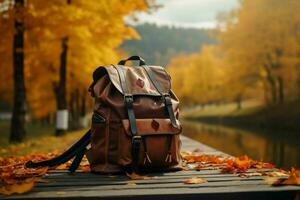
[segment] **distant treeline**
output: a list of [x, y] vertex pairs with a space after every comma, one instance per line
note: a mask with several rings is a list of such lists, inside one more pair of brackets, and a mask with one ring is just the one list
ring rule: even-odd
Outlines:
[[143, 57], [148, 63], [158, 65], [167, 65], [171, 58], [181, 54], [188, 54], [193, 53], [199, 51], [204, 44], [212, 44], [216, 42], [215, 38], [210, 37], [207, 30], [203, 29], [187, 28], [183, 28], [163, 26], [159, 26], [152, 24], [142, 24], [134, 27], [139, 34], [141, 38], [140, 40], [131, 40], [125, 41], [121, 47], [127, 54], [134, 55], [139, 55]]

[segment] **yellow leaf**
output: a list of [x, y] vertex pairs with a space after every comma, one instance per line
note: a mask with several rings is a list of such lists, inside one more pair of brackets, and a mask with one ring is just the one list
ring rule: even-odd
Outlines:
[[58, 170], [64, 170], [68, 168], [67, 164], [65, 163], [66, 164], [62, 164], [56, 167], [55, 169]]
[[267, 183], [268, 183], [274, 186], [289, 185], [293, 185], [300, 186], [300, 170], [296, 170], [291, 172], [289, 177], [287, 178], [280, 178], [270, 177], [266, 178]]
[[182, 183], [187, 184], [200, 184], [208, 182], [204, 179], [199, 177], [194, 177], [189, 179], [184, 180], [184, 182]]
[[129, 182], [125, 185], [130, 186], [136, 186], [137, 184], [133, 182]]
[[0, 194], [6, 195], [19, 194], [25, 193], [29, 191], [33, 188], [35, 181], [34, 179], [31, 179], [31, 181], [24, 182], [19, 184], [8, 185], [1, 188], [0, 189]]
[[134, 171], [132, 174], [126, 173], [126, 174], [130, 179], [137, 180], [148, 180], [152, 178], [148, 176], [146, 176], [140, 175], [135, 173]]

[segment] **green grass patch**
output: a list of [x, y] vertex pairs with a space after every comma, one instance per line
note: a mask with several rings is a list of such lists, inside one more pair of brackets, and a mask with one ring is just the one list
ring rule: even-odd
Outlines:
[[0, 141], [0, 157], [13, 156], [18, 156], [25, 155], [33, 153], [44, 153], [56, 151], [62, 151], [67, 148], [73, 143], [77, 141], [85, 132], [87, 130], [71, 131], [66, 133], [65, 135], [57, 137], [54, 135], [55, 131], [55, 127], [54, 126], [38, 123], [31, 123], [27, 124], [27, 133], [25, 141], [21, 143], [17, 143], [13, 144], [9, 143], [9, 133], [10, 125], [9, 121], [0, 121], [0, 132], [1, 136]]

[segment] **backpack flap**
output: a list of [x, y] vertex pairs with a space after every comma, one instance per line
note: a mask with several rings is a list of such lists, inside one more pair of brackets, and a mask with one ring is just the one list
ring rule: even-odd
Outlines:
[[[153, 83], [149, 78], [145, 70], [141, 67], [132, 67], [122, 66], [123, 71], [124, 69], [125, 79], [127, 84], [128, 92], [129, 93], [133, 95], [144, 95], [161, 96], [161, 95]], [[163, 67], [157, 66], [149, 66], [155, 75], [161, 86], [164, 94], [169, 94], [171, 87], [170, 78], [168, 74], [166, 72]], [[105, 68], [109, 76], [111, 81], [118, 91], [124, 95], [125, 95], [123, 91], [118, 73], [118, 72], [114, 66], [109, 66]]]

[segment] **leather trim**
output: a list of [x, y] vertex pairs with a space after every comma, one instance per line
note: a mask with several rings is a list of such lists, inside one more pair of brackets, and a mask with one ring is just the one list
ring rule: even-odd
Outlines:
[[[154, 135], [169, 134], [173, 135], [178, 134], [180, 134], [182, 129], [179, 121], [177, 119], [178, 128], [173, 127], [171, 122], [170, 119], [164, 119], [157, 118], [153, 119], [136, 119], [137, 131], [137, 135], [142, 135], [140, 136], [147, 135]], [[131, 137], [130, 126], [129, 120], [127, 119], [123, 119], [122, 122], [124, 129], [126, 134]], [[159, 125], [153, 126], [153, 124], [155, 124], [157, 123]]]

